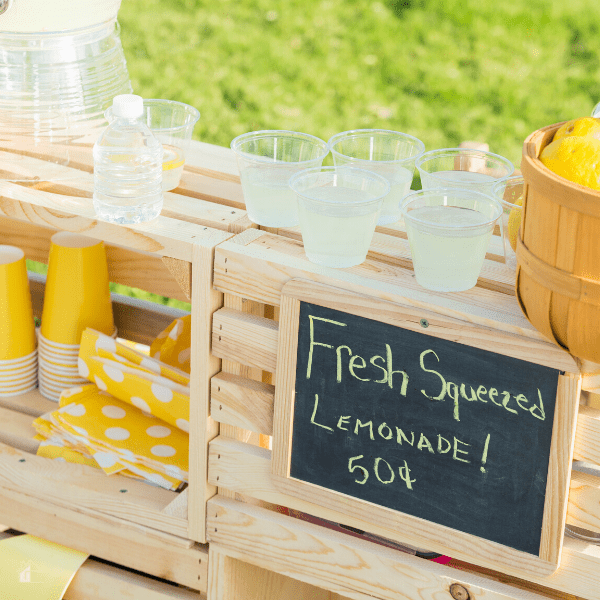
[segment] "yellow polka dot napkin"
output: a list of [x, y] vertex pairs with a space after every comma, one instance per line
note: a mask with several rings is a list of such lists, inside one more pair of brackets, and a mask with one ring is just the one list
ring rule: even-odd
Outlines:
[[145, 479], [168, 489], [177, 489], [182, 482], [188, 480], [188, 435], [171, 425], [143, 412], [134, 406], [118, 400], [92, 384], [63, 391], [59, 409], [41, 417], [34, 422], [37, 433], [48, 443], [40, 445], [39, 454], [53, 458], [60, 457], [70, 460], [69, 452], [63, 452], [62, 448], [77, 451], [84, 456], [92, 459], [108, 474], [119, 473]]
[[184, 317], [174, 320], [165, 330], [160, 333], [151, 345], [150, 350], [150, 356], [155, 359], [184, 371], [189, 374], [190, 370], [191, 336], [191, 314]]
[[185, 432], [189, 432], [189, 376], [181, 371], [130, 348], [101, 333], [87, 328], [82, 335], [78, 364], [79, 374], [95, 384], [100, 389], [150, 415], [155, 416]]

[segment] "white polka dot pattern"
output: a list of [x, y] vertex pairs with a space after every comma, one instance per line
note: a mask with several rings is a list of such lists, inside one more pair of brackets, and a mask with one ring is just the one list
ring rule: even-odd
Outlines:
[[165, 426], [155, 425], [157, 426], [152, 426], [146, 429], [146, 433], [151, 437], [156, 438], [161, 438], [168, 437], [171, 433], [171, 429]]
[[172, 446], [166, 445], [157, 445], [151, 448], [151, 453], [156, 456], [161, 457], [170, 457], [176, 455], [176, 450]]
[[100, 378], [96, 375], [94, 377], [94, 381], [96, 385], [101, 391], [105, 391], [108, 389], [106, 383]]
[[173, 391], [169, 388], [165, 386], [156, 383], [152, 383], [151, 390], [156, 399], [162, 402], [166, 403], [170, 402], [173, 398]]
[[107, 365], [103, 365], [103, 370], [105, 373], [111, 380], [119, 383], [124, 381], [124, 374], [122, 370]]
[[83, 404], [76, 403], [72, 403], [64, 407], [61, 411], [74, 416], [79, 417], [86, 414], [86, 410]]
[[109, 468], [114, 466], [117, 462], [117, 458], [114, 454], [106, 452], [96, 452], [93, 456], [97, 463], [103, 468]]
[[106, 437], [112, 440], [119, 440], [117, 441], [125, 440], [129, 438], [131, 434], [128, 430], [121, 427], [111, 427], [106, 429], [105, 433]]
[[112, 353], [116, 353], [117, 349], [115, 340], [107, 336], [102, 336], [97, 339], [96, 345], [96, 351], [103, 350]]
[[126, 416], [126, 412], [123, 408], [111, 405], [107, 405], [102, 408], [103, 415], [109, 418], [114, 419], [122, 419]]
[[176, 420], [176, 426], [181, 430], [185, 432], [189, 433], [189, 421], [180, 418]]
[[133, 405], [141, 410], [145, 413], [151, 414], [151, 409], [150, 407], [144, 399], [134, 396], [130, 398], [130, 400]]
[[87, 378], [89, 375], [89, 369], [87, 365], [81, 357], [78, 357], [77, 361], [79, 374], [82, 377]]

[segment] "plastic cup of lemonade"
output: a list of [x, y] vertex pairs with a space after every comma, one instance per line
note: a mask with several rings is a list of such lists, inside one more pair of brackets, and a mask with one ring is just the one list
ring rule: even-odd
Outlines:
[[522, 218], [523, 208], [522, 204], [523, 200], [523, 196], [524, 180], [522, 176], [514, 176], [500, 182], [494, 186], [494, 196], [500, 203], [503, 209], [502, 216], [502, 233], [505, 263], [511, 267], [516, 268], [516, 249], [518, 233]]
[[320, 167], [329, 150], [326, 142], [311, 135], [290, 131], [266, 130], [247, 133], [236, 137], [231, 143], [231, 147], [236, 154], [246, 208], [250, 220], [260, 225], [270, 227], [292, 227], [298, 225], [297, 199], [289, 186], [289, 180], [295, 173], [308, 168]]
[[386, 178], [373, 172], [351, 167], [319, 167], [299, 172], [290, 179], [290, 187], [297, 196], [299, 220], [306, 255], [311, 262], [330, 267], [342, 268], [358, 265], [365, 260], [381, 210], [384, 199], [389, 192], [390, 186]]
[[370, 170], [385, 177], [390, 183], [390, 191], [383, 203], [378, 225], [388, 224], [398, 221], [401, 217], [399, 206], [403, 198], [410, 190], [414, 173], [415, 161], [425, 152], [425, 147], [422, 141], [405, 133], [379, 129], [350, 130], [334, 135], [328, 142], [336, 166], [350, 165], [359, 168]]
[[[194, 127], [200, 117], [199, 110], [187, 104], [175, 101], [162, 99], [143, 99], [144, 113], [141, 118], [163, 146], [163, 168], [162, 191], [170, 191], [178, 186], [183, 172], [186, 154], [189, 148]], [[105, 117], [109, 123], [114, 119], [111, 106], [105, 112]]]
[[455, 188], [439, 188], [410, 193], [404, 199], [401, 206], [410, 245], [416, 281], [424, 288], [434, 291], [454, 292], [468, 290], [476, 285], [496, 221], [501, 217], [502, 209], [498, 201], [491, 196], [480, 192]]
[[463, 148], [448, 148], [429, 151], [421, 155], [416, 161], [416, 167], [419, 172], [423, 189], [459, 187], [492, 195], [494, 186], [500, 181], [509, 177], [514, 173], [514, 165], [507, 159], [499, 155], [480, 150]]

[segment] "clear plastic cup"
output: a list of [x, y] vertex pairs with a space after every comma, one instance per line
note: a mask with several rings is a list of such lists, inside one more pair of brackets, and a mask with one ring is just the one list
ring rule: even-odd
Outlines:
[[495, 224], [503, 212], [499, 202], [491, 196], [480, 192], [454, 188], [415, 191], [406, 196], [401, 206], [410, 245], [416, 281], [424, 288], [435, 291], [453, 292], [468, 290], [476, 285]]
[[494, 186], [494, 196], [500, 203], [503, 209], [502, 216], [502, 233], [505, 263], [511, 267], [516, 268], [516, 247], [518, 234], [523, 212], [523, 196], [524, 180], [522, 176], [514, 176], [500, 182]]
[[507, 159], [499, 155], [481, 150], [462, 148], [448, 148], [429, 151], [421, 155], [416, 161], [416, 167], [419, 172], [423, 189], [458, 187], [492, 195], [494, 186], [498, 182], [511, 176], [514, 172], [514, 165]]
[[231, 143], [232, 150], [236, 153], [245, 203], [250, 220], [260, 225], [270, 227], [292, 227], [298, 225], [298, 214], [296, 197], [289, 187], [289, 180], [296, 173], [308, 168], [320, 167], [329, 150], [326, 142], [311, 135], [289, 131], [268, 130], [247, 133], [236, 137]]
[[[194, 127], [200, 117], [199, 110], [189, 105], [176, 101], [160, 99], [143, 99], [144, 113], [141, 118], [163, 146], [163, 158], [162, 191], [169, 191], [174, 189], [179, 185], [185, 162], [185, 157], [190, 144]], [[115, 118], [111, 106], [104, 113], [107, 120], [110, 124]]]
[[343, 268], [357, 265], [365, 261], [381, 210], [384, 199], [389, 192], [390, 184], [386, 178], [373, 172], [351, 167], [319, 167], [299, 172], [290, 179], [290, 187], [298, 197], [298, 210], [300, 226], [306, 255], [311, 262], [330, 267]]
[[67, 345], [67, 352], [72, 351], [74, 345], [79, 344], [82, 332], [88, 326], [109, 335], [114, 332], [114, 325], [105, 250], [102, 242], [85, 236], [67, 232], [60, 232], [52, 236], [40, 333], [40, 338], [59, 344]]
[[413, 178], [416, 159], [424, 153], [425, 147], [422, 141], [405, 133], [379, 129], [350, 130], [334, 135], [328, 142], [336, 166], [343, 166], [347, 165], [369, 170], [385, 177], [390, 183], [390, 192], [384, 200], [378, 224], [383, 225], [398, 221], [401, 217], [399, 206], [403, 198], [410, 190]]
[[20, 248], [0, 244], [0, 360], [5, 361], [22, 359], [32, 353], [36, 347], [35, 328], [28, 277], [24, 252]]

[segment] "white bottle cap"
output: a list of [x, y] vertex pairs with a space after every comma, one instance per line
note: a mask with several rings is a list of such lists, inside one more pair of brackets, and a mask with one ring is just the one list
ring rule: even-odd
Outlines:
[[143, 100], [141, 96], [130, 94], [122, 94], [113, 98], [113, 103], [112, 112], [115, 117], [123, 117], [132, 119], [140, 117], [144, 113]]

